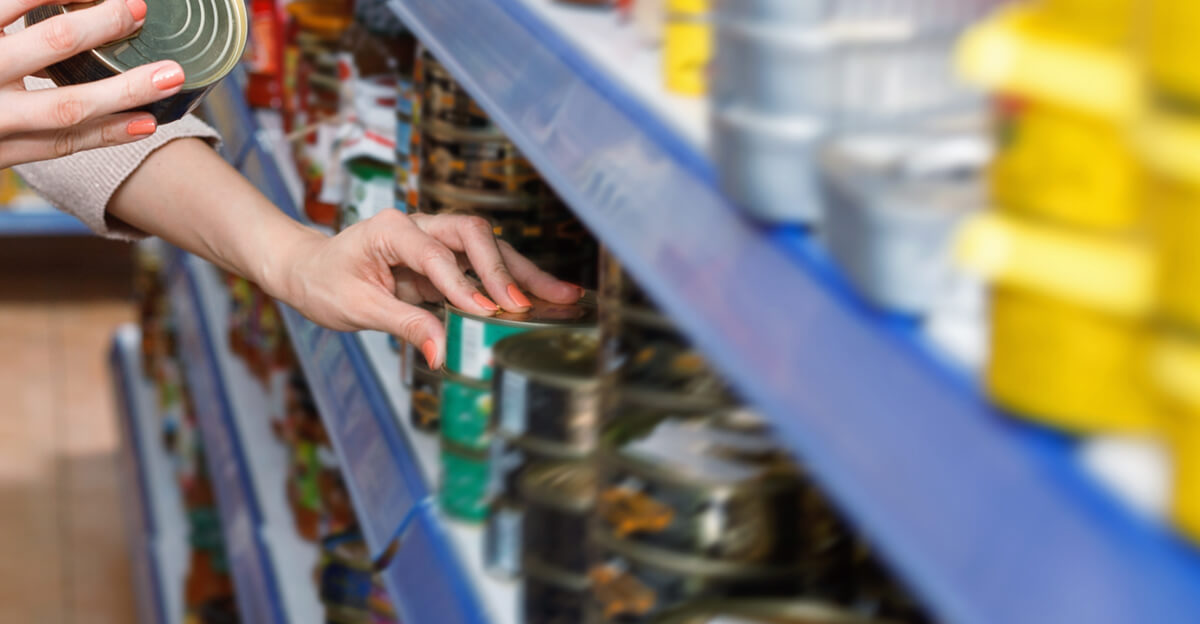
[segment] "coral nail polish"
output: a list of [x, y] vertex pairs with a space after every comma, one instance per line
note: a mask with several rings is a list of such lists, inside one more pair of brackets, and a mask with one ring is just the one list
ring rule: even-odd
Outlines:
[[128, 9], [134, 21], [137, 22], [143, 20], [147, 13], [147, 6], [144, 0], [125, 0]]
[[185, 81], [185, 75], [182, 69], [177, 66], [172, 66], [160, 69], [153, 75], [151, 81], [155, 88], [162, 91], [166, 91], [182, 85]]
[[428, 339], [422, 344], [421, 351], [431, 369], [435, 369], [435, 360], [437, 355], [436, 344], [432, 339]]
[[494, 312], [499, 310], [499, 306], [487, 297], [479, 293], [475, 293], [473, 296], [473, 300], [479, 305], [489, 311]]
[[153, 134], [157, 128], [157, 124], [154, 119], [145, 118], [133, 120], [127, 124], [127, 133], [132, 136], [143, 136]]
[[532, 304], [530, 300], [525, 296], [515, 284], [508, 284], [506, 291], [510, 298], [520, 306], [523, 307], [530, 307]]

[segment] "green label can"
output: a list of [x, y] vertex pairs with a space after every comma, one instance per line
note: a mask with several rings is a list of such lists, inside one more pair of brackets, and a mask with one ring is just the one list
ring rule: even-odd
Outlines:
[[486, 451], [490, 443], [492, 404], [491, 384], [484, 382], [479, 382], [446, 372], [441, 382], [440, 423], [442, 439], [455, 445], [475, 451]]
[[447, 304], [447, 352], [446, 369], [451, 373], [481, 381], [491, 381], [493, 373], [493, 346], [506, 337], [545, 327], [594, 327], [596, 323], [596, 307], [593, 298], [589, 296], [573, 304], [556, 304], [532, 298], [531, 310], [523, 313], [501, 313], [492, 317], [477, 316]]
[[483, 522], [487, 518], [489, 506], [486, 494], [489, 476], [489, 467], [488, 454], [475, 452], [443, 442], [441, 455], [442, 471], [442, 479], [439, 498], [443, 511], [452, 518], [475, 523]]

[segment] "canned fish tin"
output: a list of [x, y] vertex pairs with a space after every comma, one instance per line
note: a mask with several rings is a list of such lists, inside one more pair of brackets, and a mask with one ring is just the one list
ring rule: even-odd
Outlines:
[[736, 402], [726, 382], [669, 320], [656, 312], [644, 308], [624, 307], [615, 311], [608, 307], [605, 311], [601, 365], [606, 381], [622, 393], [635, 392], [648, 402], [657, 396], [664, 407], [677, 407], [683, 404], [702, 406], [728, 405]]
[[490, 384], [467, 378], [447, 372], [443, 372], [440, 387], [440, 430], [442, 440], [473, 451], [487, 451], [491, 437], [493, 403]]
[[439, 501], [444, 512], [450, 517], [467, 522], [478, 523], [486, 519], [489, 507], [486, 493], [489, 477], [489, 465], [487, 452], [481, 453], [468, 449], [464, 449], [443, 441], [441, 450], [442, 478], [439, 494]]
[[866, 618], [829, 604], [807, 601], [768, 599], [745, 599], [717, 601], [707, 600], [685, 606], [662, 615], [653, 624], [872, 624], [883, 624], [882, 621]]
[[441, 64], [426, 49], [420, 57], [423, 71], [420, 95], [421, 119], [426, 123], [440, 122], [459, 129], [490, 133], [496, 135], [502, 134], [490, 118]]
[[590, 537], [598, 552], [599, 561], [588, 574], [593, 586], [593, 598], [600, 616], [608, 621], [623, 623], [647, 623], [670, 609], [694, 600], [742, 597], [784, 597], [797, 595], [804, 586], [802, 571], [796, 567], [758, 566], [696, 558], [618, 539], [605, 530], [592, 530]]
[[[240, 0], [179, 0], [150, 3], [143, 27], [133, 36], [79, 54], [46, 68], [47, 75], [59, 86], [86, 83], [114, 76], [145, 64], [165, 60], [175, 60], [185, 71], [186, 80], [179, 93], [144, 107], [161, 125], [178, 120], [196, 108], [204, 96], [223, 78], [233, 70], [241, 59], [247, 41], [248, 21], [245, 4]], [[96, 3], [39, 6], [25, 16], [26, 26], [72, 11], [86, 8]]]
[[584, 227], [563, 203], [551, 195], [541, 198], [524, 197], [501, 193], [464, 190], [422, 179], [415, 205], [410, 206], [410, 211], [428, 214], [460, 214], [480, 216], [490, 220], [495, 236], [511, 244], [520, 252], [527, 255], [572, 253], [591, 241]]
[[493, 503], [485, 525], [483, 543], [484, 568], [490, 575], [509, 580], [521, 575], [524, 532], [524, 508], [519, 502], [507, 497], [502, 497]]
[[703, 414], [648, 413], [624, 418], [606, 428], [598, 456], [601, 475], [597, 525], [617, 538], [697, 558], [753, 564], [795, 565], [803, 561], [813, 545], [805, 543], [807, 483], [785, 450], [768, 436], [760, 420], [743, 410]]
[[516, 438], [508, 436], [501, 431], [492, 436], [492, 442], [489, 452], [490, 473], [487, 491], [489, 498], [511, 497], [515, 498], [519, 497], [519, 482], [525, 471], [530, 466], [543, 463], [552, 463], [575, 462], [587, 460], [590, 456], [575, 449], [524, 437]]
[[597, 409], [599, 340], [595, 330], [554, 328], [534, 331], [506, 338], [495, 344], [493, 389], [497, 429], [509, 436], [535, 438], [587, 452], [595, 446], [597, 434]]
[[503, 193], [519, 197], [544, 198], [550, 195], [549, 189], [532, 165], [508, 139], [492, 135], [461, 131], [435, 123], [427, 123], [422, 129], [422, 155], [421, 174], [423, 183], [442, 184], [466, 190]]
[[990, 152], [982, 133], [940, 137], [935, 139], [888, 136], [855, 137], [832, 143], [823, 153], [822, 166], [829, 200], [826, 215], [828, 247], [860, 292], [874, 304], [893, 311], [922, 315], [951, 284], [955, 271], [951, 260], [952, 238], [965, 216], [985, 206], [986, 194], [983, 174]]
[[531, 310], [521, 313], [504, 312], [491, 317], [477, 316], [447, 304], [447, 352], [446, 369], [450, 372], [477, 380], [490, 381], [493, 373], [493, 346], [504, 338], [536, 329], [555, 327], [585, 328], [594, 326], [596, 314], [594, 298], [586, 297], [575, 304], [555, 304], [531, 297]]
[[584, 621], [584, 617], [591, 590], [591, 583], [587, 575], [578, 575], [563, 571], [531, 558], [527, 558], [523, 563], [524, 571], [523, 594], [521, 601], [521, 608], [524, 624], [578, 624]]
[[526, 555], [573, 574], [587, 574], [593, 555], [588, 547], [588, 527], [595, 505], [598, 482], [595, 468], [588, 462], [544, 463], [532, 465], [520, 477], [519, 496], [525, 508], [524, 546]]

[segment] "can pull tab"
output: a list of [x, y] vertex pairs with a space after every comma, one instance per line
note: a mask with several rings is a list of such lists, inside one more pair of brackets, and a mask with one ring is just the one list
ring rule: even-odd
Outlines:
[[610, 564], [593, 567], [589, 573], [594, 597], [603, 609], [605, 618], [610, 619], [623, 615], [643, 616], [650, 612], [657, 602], [655, 591], [632, 575]]
[[599, 503], [600, 514], [613, 529], [616, 536], [623, 538], [636, 533], [657, 533], [666, 529], [673, 522], [674, 510], [646, 494], [624, 487], [615, 487], [602, 492]]

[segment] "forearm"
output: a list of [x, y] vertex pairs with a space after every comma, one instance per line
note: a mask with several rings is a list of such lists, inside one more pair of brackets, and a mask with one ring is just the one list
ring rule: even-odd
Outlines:
[[121, 185], [108, 205], [109, 214], [143, 231], [158, 236], [223, 268], [255, 281], [272, 295], [287, 299], [286, 286], [289, 256], [304, 246], [325, 237], [286, 216], [203, 141], [196, 139], [175, 140], [155, 152]]

